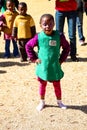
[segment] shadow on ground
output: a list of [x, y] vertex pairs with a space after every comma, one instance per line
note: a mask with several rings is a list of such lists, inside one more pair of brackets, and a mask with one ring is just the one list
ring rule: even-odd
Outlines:
[[24, 62], [20, 63], [21, 62], [14, 62], [10, 61], [6, 61], [4, 62], [0, 62], [0, 67], [4, 67], [15, 66], [15, 65], [20, 66], [25, 66], [31, 64], [27, 62], [28, 63]]
[[2, 70], [0, 70], [0, 74], [6, 73], [6, 71]]
[[[78, 57], [79, 61], [77, 62], [87, 62], [87, 58]], [[67, 62], [75, 62], [77, 61], [72, 61], [71, 58], [68, 57], [66, 61]]]
[[[75, 105], [67, 105], [67, 109], [70, 109], [79, 110], [85, 113], [86, 115], [87, 113], [87, 105], [81, 105], [83, 106]], [[46, 105], [45, 108], [48, 107], [57, 107], [59, 106], [51, 105]]]

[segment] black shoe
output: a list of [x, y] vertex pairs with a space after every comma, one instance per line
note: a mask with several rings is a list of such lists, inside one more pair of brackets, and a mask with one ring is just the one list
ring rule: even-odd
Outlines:
[[26, 59], [20, 59], [21, 62], [26, 62], [28, 60]]
[[80, 60], [75, 56], [71, 56], [71, 60], [77, 62]]

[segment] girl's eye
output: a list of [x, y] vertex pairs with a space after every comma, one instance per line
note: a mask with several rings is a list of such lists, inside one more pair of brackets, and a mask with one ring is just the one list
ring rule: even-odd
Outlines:
[[43, 24], [43, 26], [46, 26], [48, 24]]

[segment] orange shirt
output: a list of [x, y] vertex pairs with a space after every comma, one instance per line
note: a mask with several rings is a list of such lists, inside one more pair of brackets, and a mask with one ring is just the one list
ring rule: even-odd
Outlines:
[[12, 27], [17, 28], [17, 38], [20, 39], [25, 39], [33, 37], [32, 36], [31, 31], [31, 27], [35, 26], [34, 20], [33, 19], [30, 15], [26, 14], [25, 16], [21, 15], [18, 15], [15, 20], [14, 22], [14, 26]]
[[16, 11], [10, 12], [12, 11], [6, 10], [3, 15], [4, 15], [6, 24], [7, 26], [8, 27], [3, 30], [5, 32], [3, 33], [10, 34], [12, 33], [13, 25], [15, 19], [18, 14]]

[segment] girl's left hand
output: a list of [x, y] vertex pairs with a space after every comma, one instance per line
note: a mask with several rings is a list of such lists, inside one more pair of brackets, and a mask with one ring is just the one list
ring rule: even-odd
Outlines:
[[41, 62], [40, 58], [39, 60], [38, 58], [35, 62], [36, 64], [40, 64]]

